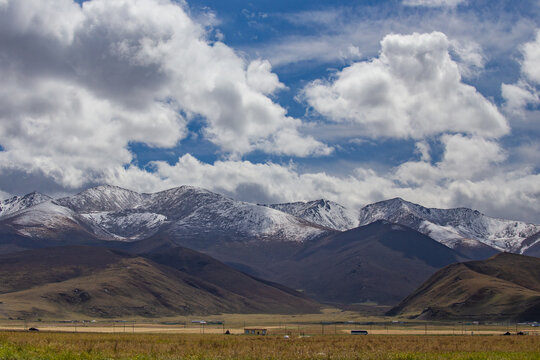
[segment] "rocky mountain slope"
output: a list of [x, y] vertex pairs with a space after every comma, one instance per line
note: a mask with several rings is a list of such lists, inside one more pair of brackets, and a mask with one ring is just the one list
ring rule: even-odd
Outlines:
[[[475, 210], [465, 208], [445, 209], [426, 208], [397, 198], [368, 205], [360, 210], [359, 219], [360, 225], [365, 225], [377, 220], [383, 219], [388, 221], [405, 225], [425, 234], [447, 246], [468, 255], [473, 258], [483, 258], [498, 251], [504, 251], [518, 253], [522, 253], [527, 250], [524, 241], [530, 236], [540, 231], [540, 226], [523, 222], [491, 218]], [[535, 244], [527, 244], [528, 248]]]
[[12, 203], [11, 211], [6, 211], [4, 215], [0, 217], [0, 240], [6, 240], [6, 233], [10, 233], [28, 237], [29, 239], [36, 240], [53, 239], [58, 241], [69, 238], [75, 244], [79, 238], [101, 238], [114, 239], [115, 235], [110, 233], [95, 223], [86, 221], [84, 217], [70, 209], [60, 205], [55, 201], [51, 199], [47, 199], [42, 195], [38, 194], [40, 199], [45, 199], [45, 200], [36, 204], [28, 204], [24, 202], [26, 197], [19, 198], [20, 202], [16, 202], [11, 199]]
[[[317, 312], [319, 305], [300, 294], [281, 286], [257, 280], [235, 270], [205, 255], [183, 248], [177, 248], [165, 254], [154, 253], [155, 262], [148, 258], [97, 247], [66, 246], [27, 251], [0, 256], [0, 298], [3, 316], [22, 317], [67, 317], [79, 315], [95, 317], [144, 316], [171, 316], [181, 314], [254, 313], [294, 313]], [[167, 265], [169, 261], [173, 267]]]
[[35, 192], [33, 192], [21, 197], [17, 196], [4, 200], [0, 201], [0, 218], [8, 216], [17, 212], [39, 204], [53, 199], [48, 196]]
[[477, 261], [454, 264], [446, 267], [436, 273], [398, 305], [390, 311], [388, 315], [398, 315], [425, 319], [498, 320], [527, 321], [540, 321], [540, 259], [531, 257], [507, 253], [502, 253], [484, 261]]
[[267, 206], [284, 212], [325, 227], [340, 231], [345, 231], [359, 226], [358, 212], [347, 208], [337, 203], [327, 200], [321, 199], [316, 201], [304, 202], [299, 202], [267, 205]]

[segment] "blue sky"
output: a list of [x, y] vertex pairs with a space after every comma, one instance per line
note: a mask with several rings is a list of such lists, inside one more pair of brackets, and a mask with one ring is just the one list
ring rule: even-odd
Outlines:
[[540, 144], [539, 90], [540, 86], [540, 1], [405, 0], [371, 1], [250, 1], [90, 0], [80, 4], [72, 1], [8, 0], [0, 3], [0, 75], [5, 78], [0, 109], [0, 198], [36, 190], [55, 195], [72, 193], [96, 184], [109, 183], [147, 193], [185, 184], [198, 185], [239, 199], [256, 202], [279, 202], [327, 198], [357, 208], [374, 201], [398, 196], [430, 207], [472, 207], [491, 215], [540, 223]]

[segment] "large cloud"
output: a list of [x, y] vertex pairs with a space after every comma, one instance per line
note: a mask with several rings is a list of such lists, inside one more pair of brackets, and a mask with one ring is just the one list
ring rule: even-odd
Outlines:
[[154, 147], [173, 147], [187, 135], [186, 125], [194, 116], [202, 116], [205, 122], [203, 134], [230, 156], [238, 156], [258, 149], [270, 153], [302, 156], [328, 154], [331, 149], [312, 138], [299, 133], [300, 120], [287, 116], [286, 111], [267, 96], [283, 87], [267, 62], [258, 60], [249, 64], [223, 43], [209, 40], [203, 27], [192, 21], [182, 4], [166, 0], [96, 0], [85, 2], [80, 6], [71, 0], [5, 0], [0, 2], [0, 142], [4, 151], [0, 152], [0, 168], [40, 172], [67, 186], [79, 186], [108, 168], [129, 164], [133, 156], [127, 149], [129, 142], [141, 142]]
[[450, 42], [443, 33], [434, 32], [429, 34], [395, 35], [388, 35], [382, 40], [380, 57], [368, 61], [355, 63], [339, 72], [330, 81], [318, 80], [311, 83], [304, 89], [303, 96], [309, 105], [322, 115], [335, 122], [346, 123], [357, 126], [357, 135], [370, 137], [421, 138], [447, 132], [457, 132], [490, 137], [499, 137], [509, 132], [506, 120], [499, 112], [496, 106], [487, 100], [471, 86], [462, 83], [458, 65], [451, 58], [448, 52]]

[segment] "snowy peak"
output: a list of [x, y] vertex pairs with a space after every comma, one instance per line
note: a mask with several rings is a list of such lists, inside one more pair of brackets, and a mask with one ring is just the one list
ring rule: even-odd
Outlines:
[[149, 194], [145, 204], [145, 208], [150, 211], [166, 215], [169, 219], [180, 219], [190, 215], [196, 210], [201, 207], [217, 203], [224, 203], [231, 204], [235, 201], [224, 196], [201, 188], [190, 186], [182, 186], [155, 193]]
[[88, 189], [74, 196], [62, 198], [57, 200], [58, 203], [71, 209], [77, 212], [82, 212], [86, 213], [90, 212], [109, 211], [119, 211], [127, 209], [131, 209], [139, 207], [142, 203], [144, 196], [136, 192], [118, 187], [107, 185], [103, 185]]
[[358, 212], [347, 208], [337, 203], [323, 199], [307, 202], [299, 202], [267, 205], [268, 207], [279, 210], [318, 225], [340, 231], [348, 230], [357, 227], [359, 223], [358, 218]]
[[374, 221], [383, 219], [408, 226], [429, 236], [450, 247], [462, 246], [465, 242], [470, 246], [479, 246], [483, 244], [501, 251], [522, 252], [522, 244], [525, 239], [540, 230], [540, 226], [517, 221], [498, 219], [489, 217], [476, 210], [465, 208], [444, 209], [428, 208], [397, 198], [368, 205], [360, 210], [359, 221], [360, 225], [366, 225]]
[[97, 227], [107, 234], [111, 234], [115, 239], [134, 240], [151, 236], [159, 232], [165, 232], [178, 239], [218, 239], [222, 238], [235, 239], [277, 239], [285, 241], [302, 241], [328, 231], [327, 229], [274, 209], [234, 200], [227, 197], [201, 188], [190, 186], [182, 186], [151, 194], [142, 194], [121, 188], [105, 185], [86, 190], [76, 195], [59, 199], [58, 203], [72, 210], [92, 228]]
[[52, 198], [46, 195], [37, 192], [33, 192], [28, 194], [21, 197], [20, 196], [16, 196], [6, 200], [0, 201], [0, 218], [5, 217], [11, 215], [28, 208], [39, 204], [45, 202], [52, 200]]
[[[85, 234], [89, 234], [89, 224], [81, 223], [77, 214], [69, 208], [59, 205], [53, 200], [48, 200], [26, 208], [1, 218], [2, 225], [6, 225], [21, 235], [27, 236], [36, 239], [44, 238], [51, 239], [61, 237], [65, 234], [69, 234], [70, 238]], [[94, 235], [102, 235], [102, 233], [98, 228]]]

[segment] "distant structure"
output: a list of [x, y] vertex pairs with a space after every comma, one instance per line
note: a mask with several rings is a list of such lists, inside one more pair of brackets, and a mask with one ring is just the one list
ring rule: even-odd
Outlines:
[[368, 335], [368, 331], [364, 330], [351, 330], [351, 335]]
[[244, 334], [247, 335], [267, 335], [267, 329], [265, 328], [244, 328]]

